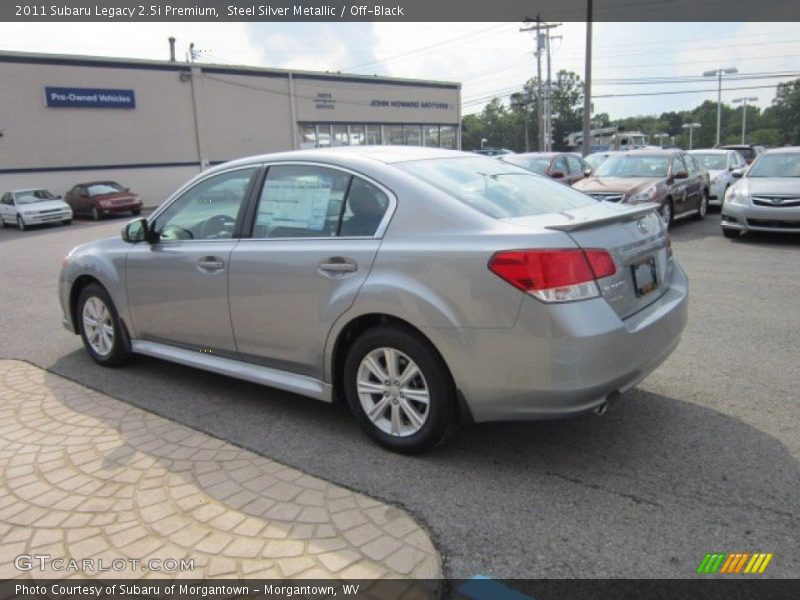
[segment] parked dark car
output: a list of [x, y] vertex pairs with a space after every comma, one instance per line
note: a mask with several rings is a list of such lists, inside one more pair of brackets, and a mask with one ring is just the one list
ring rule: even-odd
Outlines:
[[104, 216], [122, 213], [130, 213], [135, 216], [140, 214], [143, 202], [130, 189], [112, 181], [96, 181], [77, 184], [68, 191], [64, 199], [69, 204], [75, 215], [91, 216], [94, 220], [98, 220]]
[[572, 153], [538, 152], [499, 156], [499, 159], [538, 174], [548, 176], [567, 185], [572, 185], [586, 177], [586, 173], [592, 170], [581, 158]]
[[511, 150], [504, 148], [482, 148], [473, 150], [474, 153], [486, 156], [494, 156], [515, 154], [515, 152]]
[[716, 146], [720, 149], [729, 149], [738, 151], [744, 158], [747, 164], [751, 164], [756, 157], [763, 152], [763, 147], [751, 145], [734, 144], [732, 145], [726, 145]]
[[701, 219], [706, 216], [709, 196], [709, 180], [707, 171], [702, 170], [695, 159], [681, 150], [651, 150], [639, 149], [611, 155], [599, 166], [591, 176], [576, 183], [575, 188], [601, 200], [634, 204], [649, 202], [658, 203], [663, 218], [668, 225], [676, 218], [693, 215]]

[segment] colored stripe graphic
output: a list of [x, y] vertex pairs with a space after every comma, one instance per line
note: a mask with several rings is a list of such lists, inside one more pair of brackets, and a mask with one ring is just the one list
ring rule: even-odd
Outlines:
[[738, 553], [706, 553], [703, 559], [699, 565], [696, 572], [699, 574], [713, 574], [717, 573], [722, 574], [760, 574], [764, 572], [767, 566], [773, 557], [773, 553], [756, 553], [740, 552]]

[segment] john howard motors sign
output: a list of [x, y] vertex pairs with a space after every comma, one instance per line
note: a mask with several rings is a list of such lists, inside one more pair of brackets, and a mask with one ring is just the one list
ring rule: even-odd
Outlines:
[[134, 90], [80, 88], [51, 87], [44, 87], [46, 106], [51, 107], [100, 108], [135, 109], [135, 99]]

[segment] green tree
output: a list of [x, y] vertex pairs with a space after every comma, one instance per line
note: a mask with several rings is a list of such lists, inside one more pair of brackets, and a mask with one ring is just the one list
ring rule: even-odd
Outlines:
[[790, 82], [783, 82], [778, 84], [776, 94], [772, 104], [775, 124], [780, 133], [780, 144], [800, 145], [800, 78]]

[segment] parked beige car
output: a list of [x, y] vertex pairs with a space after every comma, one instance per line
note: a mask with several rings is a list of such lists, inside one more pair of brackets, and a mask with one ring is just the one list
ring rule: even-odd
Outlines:
[[612, 155], [599, 165], [591, 177], [576, 182], [573, 187], [600, 200], [633, 204], [652, 202], [659, 204], [662, 216], [668, 225], [676, 218], [693, 215], [701, 219], [705, 217], [708, 208], [709, 190], [708, 173], [702, 169], [693, 157], [680, 150], [657, 150], [641, 149]]

